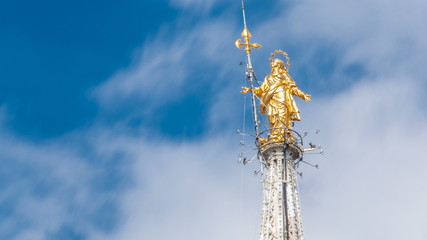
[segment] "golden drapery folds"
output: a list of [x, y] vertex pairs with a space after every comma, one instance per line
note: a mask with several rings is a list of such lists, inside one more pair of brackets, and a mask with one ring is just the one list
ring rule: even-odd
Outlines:
[[[266, 76], [262, 85], [253, 89], [253, 93], [260, 98], [260, 114], [267, 114], [270, 130], [270, 134], [268, 138], [259, 138], [260, 145], [268, 142], [285, 141], [294, 141], [291, 130], [293, 125], [293, 121], [300, 121], [300, 113], [293, 96], [296, 96], [306, 101], [310, 101], [311, 95], [305, 93], [298, 88], [295, 82], [288, 73], [288, 69], [284, 67], [284, 63], [281, 59], [271, 59], [271, 73]], [[243, 87], [242, 93], [246, 93], [252, 89]]]

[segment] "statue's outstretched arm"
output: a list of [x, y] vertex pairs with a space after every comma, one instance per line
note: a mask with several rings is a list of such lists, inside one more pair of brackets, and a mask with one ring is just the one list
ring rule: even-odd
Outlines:
[[288, 85], [288, 89], [290, 90], [292, 95], [296, 96], [306, 101], [310, 101], [311, 95], [304, 92], [300, 89], [298, 87], [294, 79], [289, 74], [289, 73], [284, 71], [283, 73], [285, 77], [284, 83]]
[[306, 93], [299, 89], [296, 83], [288, 73], [286, 73], [286, 78], [287, 76], [289, 83], [288, 81], [289, 86], [288, 86], [291, 92], [291, 94], [296, 96], [306, 101], [310, 101], [311, 95]]
[[[262, 87], [262, 86], [260, 87], [254, 87], [253, 92], [256, 96], [261, 97], [263, 92]], [[252, 91], [251, 88], [246, 87], [242, 87], [242, 89], [241, 93], [247, 93], [251, 91]]]
[[304, 92], [297, 87], [295, 83], [291, 89], [292, 94], [306, 101], [310, 101], [311, 99], [311, 95]]

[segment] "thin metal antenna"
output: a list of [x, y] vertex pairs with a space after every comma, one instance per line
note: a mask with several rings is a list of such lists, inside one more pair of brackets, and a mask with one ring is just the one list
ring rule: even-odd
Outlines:
[[256, 97], [253, 92], [254, 88], [254, 79], [256, 79], [255, 74], [253, 70], [251, 58], [251, 54], [252, 48], [258, 48], [263, 47], [257, 43], [250, 43], [250, 39], [252, 36], [247, 27], [246, 17], [244, 4], [244, 0], [242, 0], [242, 12], [244, 27], [244, 29], [241, 35], [242, 35], [244, 41], [243, 43], [240, 39], [236, 40], [235, 44], [237, 48], [241, 49], [243, 45], [245, 48], [247, 60], [246, 69], [246, 79], [250, 82], [251, 96], [251, 101], [253, 113], [255, 131], [256, 139], [258, 139], [259, 135], [259, 121], [256, 108]]
[[242, 0], [242, 10], [243, 18], [244, 26], [246, 27], [247, 26], [246, 21], [246, 17], [244, 5], [244, 0]]

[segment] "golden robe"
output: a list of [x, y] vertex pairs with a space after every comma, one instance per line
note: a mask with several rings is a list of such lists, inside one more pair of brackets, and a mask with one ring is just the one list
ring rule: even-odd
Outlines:
[[254, 92], [260, 99], [260, 113], [268, 116], [270, 128], [285, 128], [292, 129], [292, 121], [300, 121], [299, 110], [294, 100], [293, 96], [297, 96], [303, 99], [306, 94], [299, 89], [294, 81], [286, 71], [280, 71], [279, 75], [271, 73], [265, 77], [263, 84], [259, 87], [254, 88]]

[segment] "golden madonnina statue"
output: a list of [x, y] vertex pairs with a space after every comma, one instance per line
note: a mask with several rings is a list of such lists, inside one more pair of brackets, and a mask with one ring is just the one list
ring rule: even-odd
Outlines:
[[[285, 68], [283, 60], [277, 59], [270, 59], [272, 71], [266, 76], [264, 81], [260, 87], [253, 87], [253, 93], [260, 98], [260, 114], [267, 114], [270, 130], [270, 134], [268, 138], [261, 138], [258, 140], [260, 144], [264, 144], [268, 142], [285, 141], [295, 141], [291, 130], [293, 125], [293, 121], [300, 121], [300, 116], [298, 108], [293, 97], [296, 96], [306, 101], [310, 101], [311, 95], [305, 93], [298, 88], [295, 82], [288, 73], [288, 66]], [[242, 94], [251, 91], [251, 89], [246, 87], [242, 87]], [[284, 52], [280, 51], [275, 51], [282, 53], [286, 56]]]

